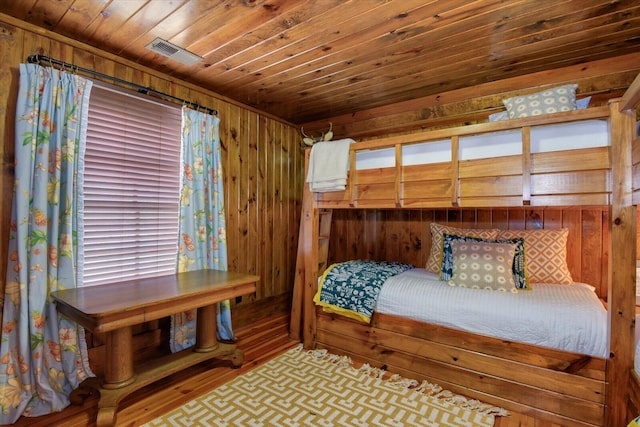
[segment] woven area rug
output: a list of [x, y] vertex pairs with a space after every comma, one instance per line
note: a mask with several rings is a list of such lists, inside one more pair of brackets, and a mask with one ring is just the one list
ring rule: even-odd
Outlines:
[[354, 369], [348, 357], [334, 355], [322, 350], [306, 351], [299, 346], [246, 373], [202, 396], [146, 424], [145, 427], [170, 426], [241, 426], [245, 427], [274, 426], [404, 426], [493, 426], [495, 415], [507, 415], [504, 410], [458, 396], [426, 382], [422, 383], [393, 376], [383, 380], [384, 371], [365, 365], [358, 369]]

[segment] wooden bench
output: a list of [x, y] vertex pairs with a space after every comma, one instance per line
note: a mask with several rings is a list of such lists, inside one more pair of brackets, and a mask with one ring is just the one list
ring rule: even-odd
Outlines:
[[[234, 367], [242, 365], [244, 354], [233, 344], [218, 343], [216, 337], [216, 303], [254, 292], [259, 276], [213, 270], [200, 270], [153, 278], [127, 281], [104, 285], [56, 291], [51, 294], [60, 313], [75, 321], [93, 333], [106, 333], [104, 378], [100, 381], [95, 378], [86, 379], [71, 395], [72, 403], [80, 403], [87, 390], [96, 390], [100, 392], [97, 426], [115, 426], [117, 406], [120, 400], [129, 394], [157, 380], [196, 364], [219, 356], [229, 356]], [[132, 339], [132, 326], [191, 309], [197, 309], [196, 343], [193, 349], [188, 349], [150, 361], [134, 370]]]

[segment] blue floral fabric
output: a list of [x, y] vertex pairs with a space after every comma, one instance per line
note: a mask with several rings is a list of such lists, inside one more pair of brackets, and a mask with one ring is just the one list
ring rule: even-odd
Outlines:
[[[204, 269], [228, 270], [227, 247], [222, 162], [219, 133], [220, 118], [204, 113], [183, 107], [183, 171], [181, 195], [177, 271], [182, 272]], [[192, 346], [196, 343], [196, 309], [171, 316], [172, 326], [170, 334], [170, 347], [173, 353]], [[216, 328], [218, 340], [235, 340], [231, 319], [230, 301], [226, 300], [217, 304]]]
[[53, 291], [76, 288], [79, 283], [77, 266], [80, 258], [81, 222], [80, 190], [83, 171], [82, 163], [86, 137], [87, 109], [92, 82], [73, 74], [34, 64], [20, 64], [20, 76], [16, 110], [15, 135], [15, 182], [9, 234], [8, 258], [0, 344], [0, 425], [15, 423], [20, 416], [37, 416], [60, 411], [70, 404], [69, 393], [92, 374], [89, 366], [83, 328], [58, 313], [50, 295]]
[[317, 305], [323, 306], [323, 310], [340, 314], [368, 323], [371, 319], [381, 287], [388, 278], [415, 267], [411, 265], [393, 262], [358, 260], [334, 264], [327, 269], [323, 275], [318, 291], [314, 299]]

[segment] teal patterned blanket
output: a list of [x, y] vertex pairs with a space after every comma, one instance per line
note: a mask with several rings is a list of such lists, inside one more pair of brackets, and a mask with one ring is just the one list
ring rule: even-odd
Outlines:
[[415, 267], [411, 265], [393, 262], [357, 260], [334, 264], [327, 269], [321, 279], [313, 302], [322, 307], [324, 311], [337, 313], [369, 324], [382, 285], [388, 278]]

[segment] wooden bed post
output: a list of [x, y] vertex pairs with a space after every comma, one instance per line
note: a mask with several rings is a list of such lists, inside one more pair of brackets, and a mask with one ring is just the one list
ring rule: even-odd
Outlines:
[[[304, 285], [302, 295], [303, 300], [302, 309], [303, 320], [302, 341], [306, 349], [315, 346], [316, 338], [316, 322], [315, 305], [312, 299], [317, 287], [318, 271], [318, 250], [319, 228], [319, 216], [316, 198], [315, 194], [310, 191], [309, 184], [305, 183], [303, 191], [307, 194], [303, 197], [302, 215], [301, 222], [303, 241], [298, 244], [302, 246], [302, 257], [304, 261]], [[306, 150], [305, 161], [308, 166], [310, 150]]]
[[636, 217], [636, 211], [632, 201], [632, 172], [631, 143], [633, 136], [632, 132], [635, 126], [635, 118], [632, 110], [620, 111], [620, 100], [614, 100], [609, 103], [610, 118], [612, 182], [611, 221], [611, 242], [610, 283], [608, 295], [610, 342], [610, 354], [606, 376], [607, 386], [605, 415], [606, 425], [610, 427], [624, 426], [628, 424], [626, 407], [630, 373], [633, 365], [635, 310]]

